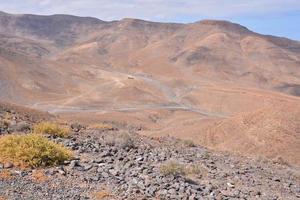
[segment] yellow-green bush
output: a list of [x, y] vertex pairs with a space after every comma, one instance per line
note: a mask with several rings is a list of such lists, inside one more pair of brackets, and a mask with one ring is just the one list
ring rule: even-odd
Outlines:
[[59, 126], [58, 124], [50, 122], [42, 122], [34, 126], [34, 128], [33, 132], [36, 134], [47, 134], [56, 136], [61, 137], [65, 137], [69, 136], [70, 132], [70, 129], [65, 127]]
[[29, 134], [27, 135], [8, 135], [0, 137], [0, 163], [11, 162], [16, 166], [27, 167], [43, 167], [57, 165], [62, 163], [66, 160], [72, 159], [72, 152], [61, 145], [55, 143], [42, 136], [34, 134]]

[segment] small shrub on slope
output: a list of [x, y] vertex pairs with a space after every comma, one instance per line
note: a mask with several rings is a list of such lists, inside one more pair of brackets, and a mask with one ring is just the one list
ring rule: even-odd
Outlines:
[[122, 134], [115, 136], [117, 135], [107, 135], [105, 139], [105, 143], [108, 145], [112, 146], [116, 146], [123, 149], [131, 149], [135, 147], [134, 140], [130, 135], [126, 133], [122, 133]]
[[93, 124], [88, 127], [92, 129], [109, 130], [113, 130], [115, 128], [110, 124], [103, 123], [99, 123], [97, 124]]
[[65, 137], [69, 136], [70, 133], [70, 129], [68, 128], [62, 127], [54, 123], [48, 122], [42, 122], [34, 126], [34, 133], [37, 134], [47, 134], [60, 137]]
[[27, 167], [33, 167], [31, 168], [39, 167], [43, 167], [57, 165], [62, 163], [66, 160], [71, 159], [72, 155], [71, 151], [70, 151], [61, 145], [55, 143], [42, 136], [34, 134], [30, 134], [26, 135], [8, 135], [0, 137], [0, 163], [11, 162], [16, 166]]
[[163, 175], [172, 175], [174, 176], [185, 175], [185, 169], [184, 165], [181, 164], [174, 161], [170, 161], [166, 163], [162, 165], [161, 164], [160, 171]]

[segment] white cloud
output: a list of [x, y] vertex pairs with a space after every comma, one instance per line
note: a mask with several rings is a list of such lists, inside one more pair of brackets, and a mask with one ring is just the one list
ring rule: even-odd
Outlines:
[[0, 10], [8, 12], [19, 13], [50, 14], [61, 13], [78, 15], [83, 16], [93, 16], [105, 20], [112, 20], [127, 17], [139, 18], [151, 20], [165, 21], [174, 19], [179, 16], [193, 17], [194, 16], [214, 18], [221, 17], [231, 17], [243, 15], [263, 15], [281, 12], [296, 11], [300, 11], [300, 0], [216, 0], [9, 0], [0, 0]]

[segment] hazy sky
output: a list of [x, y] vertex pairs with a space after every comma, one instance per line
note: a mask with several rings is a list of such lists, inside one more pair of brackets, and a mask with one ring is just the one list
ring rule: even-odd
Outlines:
[[203, 19], [224, 19], [239, 23], [246, 26], [252, 30], [258, 32], [265, 34], [269, 34], [288, 37], [293, 39], [300, 40], [300, 0], [0, 0], [0, 10], [5, 12], [16, 13], [51, 14], [71, 14], [81, 16], [92, 16], [104, 20], [114, 20], [127, 17], [134, 18], [138, 18], [147, 20], [169, 22], [194, 22]]

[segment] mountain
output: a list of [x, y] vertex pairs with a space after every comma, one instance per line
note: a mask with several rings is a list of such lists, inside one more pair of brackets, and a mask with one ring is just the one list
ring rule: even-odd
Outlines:
[[[94, 113], [93, 117], [108, 120], [118, 120], [128, 123], [137, 123], [144, 127], [143, 133], [158, 135], [169, 134], [184, 138], [204, 137], [209, 138], [218, 135], [219, 139], [207, 140], [198, 138], [198, 142], [212, 148], [240, 153], [260, 154], [272, 158], [278, 156], [285, 157], [290, 150], [265, 152], [273, 139], [285, 137], [285, 141], [294, 140], [293, 145], [287, 142], [280, 143], [282, 150], [299, 143], [299, 129], [295, 128], [283, 133], [290, 123], [284, 120], [270, 122], [270, 126], [278, 125], [278, 131], [269, 132], [268, 126], [258, 126], [251, 124], [241, 124], [241, 116], [255, 116], [261, 122], [269, 123], [268, 118], [274, 116], [270, 110], [280, 108], [278, 112], [283, 113], [288, 109], [296, 108], [300, 103], [300, 42], [278, 37], [258, 34], [240, 25], [226, 21], [207, 20], [186, 24], [152, 22], [135, 19], [126, 19], [108, 22], [93, 18], [64, 15], [41, 16], [35, 15], [14, 15], [1, 12], [0, 17], [0, 100], [21, 104], [29, 107], [61, 114], [71, 117], [90, 118], [90, 113]], [[266, 145], [262, 145], [258, 152], [252, 150], [258, 145], [261, 139], [249, 138], [253, 130], [260, 130], [262, 135], [268, 133]], [[296, 156], [297, 162], [290, 158], [286, 159], [296, 164], [300, 158]], [[299, 115], [292, 111], [289, 119]], [[233, 145], [229, 142], [238, 139], [242, 139]]]

